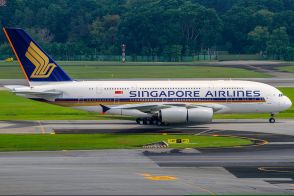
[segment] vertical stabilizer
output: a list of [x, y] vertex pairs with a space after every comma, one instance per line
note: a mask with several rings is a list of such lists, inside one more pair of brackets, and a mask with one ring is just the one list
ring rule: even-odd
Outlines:
[[3, 28], [4, 33], [7, 38], [12, 49], [17, 59], [26, 78], [30, 82], [53, 82], [72, 81], [71, 79], [51, 57], [22, 29], [16, 28]]

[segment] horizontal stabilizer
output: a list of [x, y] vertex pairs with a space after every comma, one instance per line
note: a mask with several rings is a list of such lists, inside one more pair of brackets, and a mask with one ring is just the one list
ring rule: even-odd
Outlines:
[[6, 88], [10, 90], [10, 91], [14, 91], [14, 89], [21, 88], [30, 88], [28, 86], [20, 85], [5, 85], [4, 88]]
[[33, 95], [39, 97], [56, 97], [62, 94], [62, 92], [54, 90], [48, 90], [44, 91], [36, 90], [27, 86], [13, 85], [6, 85], [8, 86], [3, 86], [8, 89], [12, 92], [18, 94], [29, 95]]

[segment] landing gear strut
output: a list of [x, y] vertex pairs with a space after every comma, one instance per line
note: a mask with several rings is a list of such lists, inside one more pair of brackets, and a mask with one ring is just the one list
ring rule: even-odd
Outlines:
[[274, 115], [275, 114], [271, 113], [271, 117], [269, 119], [269, 123], [275, 123], [275, 120]]

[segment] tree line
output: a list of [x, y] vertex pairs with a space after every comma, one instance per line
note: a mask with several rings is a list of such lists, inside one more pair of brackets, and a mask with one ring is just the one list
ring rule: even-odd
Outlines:
[[[119, 55], [121, 51], [121, 44], [127, 44], [127, 55], [170, 56], [184, 56], [221, 51], [237, 54], [256, 54], [265, 55], [274, 59], [294, 60], [294, 0], [54, 0], [50, 1], [28, 0], [6, 0], [6, 6], [0, 7], [0, 18], [3, 26], [14, 26], [24, 28], [52, 55], [73, 55], [92, 54]], [[10, 50], [3, 35], [0, 39], [0, 53], [6, 53]]]

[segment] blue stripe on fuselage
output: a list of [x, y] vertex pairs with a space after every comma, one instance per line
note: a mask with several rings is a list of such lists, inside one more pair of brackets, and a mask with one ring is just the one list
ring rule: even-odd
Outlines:
[[[241, 101], [248, 102], [253, 101], [251, 102], [258, 101], [264, 101], [266, 100], [262, 97], [256, 97], [252, 98], [59, 98], [55, 99], [55, 102], [91, 102], [95, 101], [108, 102], [134, 102], [145, 102], [143, 101], [150, 102], [180, 102], [178, 101], [184, 102], [203, 101]], [[33, 100], [44, 101], [44, 99], [34, 98], [32, 98]]]

